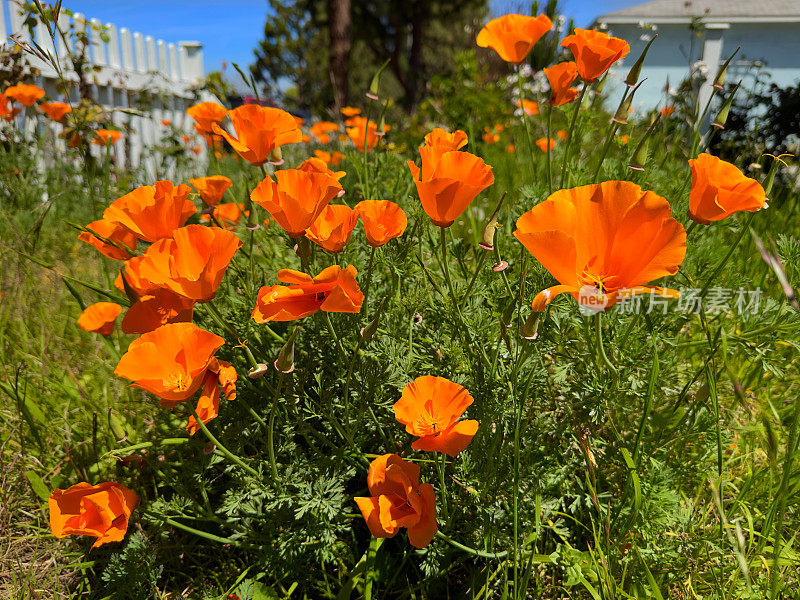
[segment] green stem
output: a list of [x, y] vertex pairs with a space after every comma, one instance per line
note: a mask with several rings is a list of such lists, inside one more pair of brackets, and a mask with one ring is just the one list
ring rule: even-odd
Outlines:
[[742, 226], [739, 234], [734, 242], [730, 247], [728, 252], [724, 258], [716, 268], [700, 292], [699, 296], [703, 298], [713, 282], [722, 270], [743, 238], [745, 233], [747, 232], [754, 218], [757, 213], [751, 213], [748, 218], [744, 226]]
[[577, 99], [570, 125], [562, 163], [560, 179], [560, 187], [564, 188], [565, 182], [567, 165], [569, 156], [569, 152], [574, 135], [574, 131], [578, 115], [586, 92], [588, 88], [588, 83], [584, 82], [583, 87]]
[[191, 412], [197, 424], [209, 441], [216, 446], [217, 450], [252, 476], [256, 478], [260, 477], [259, 473], [245, 463], [237, 456], [227, 449], [208, 429], [203, 421], [199, 417], [193, 407]]
[[609, 359], [606, 353], [603, 343], [601, 317], [602, 313], [598, 312], [595, 316], [595, 338], [597, 350], [601, 361], [612, 373], [615, 377], [618, 374], [617, 370]]
[[456, 548], [466, 552], [475, 556], [491, 559], [500, 559], [505, 557], [508, 555], [508, 551], [504, 551], [497, 553], [490, 553], [475, 549], [457, 542], [437, 529], [436, 536]]
[[547, 142], [546, 146], [547, 150], [547, 157], [546, 170], [548, 189], [548, 195], [553, 194], [552, 183], [552, 153], [549, 141], [551, 138], [551, 124], [552, 106], [550, 101], [547, 102], [546, 127]]
[[274, 430], [277, 405], [285, 376], [285, 374], [281, 373], [279, 379], [270, 409], [268, 429], [268, 437], [267, 441], [270, 466], [273, 480], [278, 487], [280, 487], [280, 480], [276, 465], [274, 441]]
[[[534, 156], [533, 142], [531, 137], [526, 114], [524, 107], [524, 90], [522, 84], [522, 76], [519, 67], [517, 72], [518, 78], [518, 83], [520, 107], [522, 115], [522, 122], [525, 130], [529, 152], [532, 169], [535, 170], [536, 164]], [[549, 138], [548, 140], [548, 148], [549, 146]]]
[[213, 541], [224, 544], [229, 544], [233, 546], [238, 546], [240, 545], [238, 541], [229, 538], [225, 538], [199, 530], [183, 524], [171, 518], [167, 517], [164, 522], [176, 528], [211, 541]]
[[447, 244], [446, 235], [447, 229], [444, 227], [440, 227], [440, 240], [442, 259], [442, 266], [446, 281], [452, 300], [456, 307], [458, 307], [458, 303], [449, 272], [447, 256]]
[[329, 333], [333, 339], [336, 348], [340, 358], [344, 360], [345, 359], [345, 355], [343, 350], [338, 336], [335, 331], [330, 317], [330, 313], [326, 311], [321, 311], [325, 323]]
[[475, 272], [473, 276], [463, 297], [465, 301], [469, 296], [479, 274], [484, 261], [485, 261], [486, 253], [482, 252], [479, 256]]
[[600, 174], [602, 166], [615, 135], [616, 131], [620, 124], [613, 119], [610, 122], [605, 142], [599, 161], [592, 179], [593, 183], [596, 183]]
[[368, 301], [371, 281], [374, 263], [374, 257], [376, 249], [375, 247], [371, 247], [370, 255], [368, 263], [364, 291], [362, 306], [364, 314], [368, 319], [369, 314], [368, 309]]

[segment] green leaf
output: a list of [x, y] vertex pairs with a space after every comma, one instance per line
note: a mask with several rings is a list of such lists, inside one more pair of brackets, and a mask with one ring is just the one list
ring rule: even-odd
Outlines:
[[51, 492], [42, 479], [33, 470], [26, 470], [25, 475], [29, 482], [33, 490], [42, 501], [46, 501], [49, 499]]

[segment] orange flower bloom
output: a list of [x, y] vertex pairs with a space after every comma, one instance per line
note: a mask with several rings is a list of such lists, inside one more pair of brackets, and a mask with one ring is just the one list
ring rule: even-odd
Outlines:
[[622, 298], [641, 293], [655, 293], [672, 299], [680, 295], [677, 291], [644, 285], [651, 281], [677, 272], [686, 252], [686, 236], [683, 226], [671, 216], [670, 206], [665, 199], [628, 181], [608, 181], [603, 183], [559, 190], [519, 218], [514, 235], [560, 283], [541, 292], [533, 299], [533, 309], [540, 312], [559, 294], [568, 292], [583, 305], [595, 311], [609, 308]]
[[[548, 138], [540, 138], [535, 141], [536, 146], [543, 152], [548, 152]], [[552, 151], [555, 146], [555, 138], [549, 138], [549, 150]]]
[[566, 37], [561, 41], [561, 46], [568, 48], [572, 51], [580, 77], [585, 81], [589, 82], [594, 81], [607, 71], [613, 63], [627, 55], [630, 51], [630, 46], [625, 40], [611, 36], [599, 31], [576, 28], [574, 34]]
[[264, 286], [259, 291], [252, 317], [258, 324], [273, 321], [291, 321], [311, 315], [318, 311], [359, 313], [363, 300], [363, 295], [356, 282], [357, 271], [354, 266], [350, 265], [343, 269], [336, 264], [325, 269], [313, 278], [308, 274], [289, 269], [283, 269], [277, 272], [278, 280], [289, 285]]
[[274, 174], [277, 182], [267, 177], [254, 189], [250, 196], [253, 201], [267, 210], [275, 221], [292, 237], [300, 237], [312, 224], [331, 200], [339, 195], [343, 189], [335, 176], [309, 170], [287, 169], [278, 171]]
[[412, 443], [411, 447], [416, 450], [436, 451], [455, 456], [469, 445], [478, 428], [478, 422], [474, 420], [456, 421], [474, 401], [466, 388], [444, 378], [432, 376], [421, 376], [405, 386], [400, 399], [393, 406], [396, 419], [406, 426], [406, 432], [419, 438]]
[[360, 152], [365, 152], [365, 138], [366, 140], [366, 152], [371, 151], [377, 144], [383, 135], [390, 130], [390, 125], [384, 125], [380, 134], [377, 130], [377, 124], [371, 120], [367, 125], [367, 119], [363, 117], [354, 117], [348, 120], [346, 130], [348, 136]]
[[310, 133], [316, 137], [321, 144], [328, 144], [331, 139], [330, 132], [338, 131], [339, 127], [338, 124], [328, 121], [321, 121], [313, 124], [309, 129]]
[[4, 92], [5, 96], [27, 107], [31, 106], [38, 100], [42, 98], [45, 94], [44, 90], [35, 85], [25, 84], [19, 84], [8, 88]]
[[515, 145], [511, 144], [506, 147], [507, 154], [508, 153], [514, 153], [516, 149]]
[[169, 237], [175, 229], [182, 226], [196, 211], [194, 204], [187, 198], [192, 188], [182, 184], [176, 187], [171, 181], [157, 181], [154, 186], [141, 186], [115, 201], [104, 210], [103, 219], [121, 225], [133, 233], [137, 238], [147, 242], [154, 242], [162, 238]]
[[41, 102], [39, 106], [40, 110], [54, 121], [61, 122], [66, 115], [67, 114], [72, 112], [72, 108], [69, 104], [62, 102]]
[[674, 112], [676, 107], [673, 105], [668, 105], [661, 108], [660, 112], [665, 118], [669, 118], [673, 113]]
[[515, 103], [518, 108], [522, 108], [527, 116], [534, 116], [539, 114], [539, 107], [538, 102], [523, 99], [522, 102], [518, 101]]
[[550, 104], [553, 106], [558, 106], [569, 103], [575, 100], [579, 93], [579, 89], [570, 87], [574, 82], [578, 76], [578, 67], [576, 62], [571, 61], [567, 62], [562, 62], [550, 67], [543, 69], [550, 85], [551, 91]]
[[93, 144], [98, 145], [108, 146], [117, 142], [122, 138], [122, 134], [120, 131], [103, 129], [97, 129], [95, 138], [92, 141]]
[[[199, 399], [195, 411], [204, 425], [219, 415], [219, 408], [220, 386], [227, 400], [236, 400], [236, 386], [237, 374], [235, 368], [228, 363], [214, 358], [208, 366]], [[188, 424], [186, 428], [190, 435], [194, 435], [200, 428], [194, 416], [190, 416]]]
[[232, 186], [232, 181], [228, 177], [220, 175], [210, 176], [190, 179], [190, 183], [196, 189], [205, 203], [210, 206], [213, 206], [220, 202], [225, 191]]
[[692, 173], [692, 186], [690, 194], [688, 215], [694, 221], [701, 224], [706, 224], [724, 219], [737, 212], [744, 211], [754, 212], [764, 207], [766, 199], [764, 187], [754, 179], [747, 177], [734, 165], [706, 153], [702, 153], [697, 158], [688, 160]]
[[305, 233], [306, 237], [329, 252], [334, 253], [341, 252], [349, 240], [351, 234], [359, 219], [359, 212], [342, 205], [327, 205]]
[[434, 489], [429, 483], [419, 484], [420, 466], [403, 460], [397, 454], [385, 454], [372, 461], [369, 468], [367, 480], [370, 497], [356, 497], [355, 500], [373, 536], [381, 538], [389, 538], [395, 536], [401, 527], [406, 527], [409, 541], [415, 548], [424, 548], [432, 541], [438, 529]]
[[106, 219], [101, 219], [88, 224], [86, 228], [97, 234], [97, 236], [87, 231], [82, 232], [78, 237], [78, 239], [94, 247], [102, 254], [114, 260], [126, 260], [132, 256], [137, 246], [137, 240], [136, 235], [120, 224]]
[[351, 118], [356, 116], [361, 113], [361, 109], [355, 107], [351, 107], [343, 107], [340, 112], [344, 117]]
[[619, 140], [622, 145], [626, 145], [628, 143], [629, 137], [627, 134], [623, 134], [619, 136]]
[[165, 288], [187, 298], [200, 302], [207, 302], [214, 298], [226, 270], [233, 256], [242, 244], [235, 234], [218, 227], [207, 227], [200, 225], [189, 225], [175, 230], [171, 238], [164, 238], [151, 245], [143, 255], [140, 267], [141, 276], [156, 286]]
[[238, 139], [233, 137], [216, 123], [212, 124], [212, 128], [215, 133], [224, 137], [236, 152], [244, 159], [257, 166], [262, 165], [267, 162], [275, 149], [287, 144], [298, 143], [302, 141], [302, 134], [292, 115], [286, 111], [276, 108], [253, 105], [243, 105], [228, 112]]
[[566, 141], [566, 140], [568, 136], [567, 132], [564, 130], [557, 130], [556, 132], [556, 136], [562, 141]]
[[[149, 332], [169, 323], [186, 323], [192, 321], [195, 302], [166, 289], [154, 288], [140, 295], [138, 299], [126, 312], [121, 324], [121, 330], [127, 334], [141, 334]], [[121, 282], [121, 275], [118, 280]], [[119, 287], [123, 287], [120, 282]]]
[[132, 381], [134, 386], [145, 390], [160, 398], [162, 405], [171, 408], [191, 397], [203, 384], [207, 370], [214, 360], [214, 354], [224, 343], [224, 339], [191, 323], [173, 323], [162, 326], [135, 339], [129, 346], [128, 350], [121, 358], [115, 370], [116, 375]]
[[[296, 170], [303, 171], [321, 173], [334, 177], [337, 181], [343, 178], [347, 174], [343, 171], [334, 171], [329, 168], [327, 163], [320, 158], [315, 156], [316, 157], [310, 157], [301, 163]], [[343, 189], [339, 194], [340, 196], [344, 194]]]
[[428, 147], [437, 149], [442, 152], [459, 150], [468, 143], [467, 133], [461, 130], [457, 130], [451, 133], [441, 128], [436, 127], [424, 137], [424, 144]]
[[345, 157], [342, 153], [338, 151], [328, 152], [321, 150], [314, 150], [314, 156], [324, 161], [328, 165], [339, 166]]
[[[242, 216], [248, 217], [250, 212], [244, 209], [244, 203], [223, 203], [214, 207], [213, 212], [214, 219], [224, 228], [232, 231], [237, 229]], [[211, 215], [207, 214], [201, 214], [200, 219], [203, 222], [211, 221]]]
[[494, 133], [488, 133], [488, 132], [483, 134], [482, 138], [485, 143], [489, 144], [493, 144], [499, 141], [500, 137], [498, 134]]
[[108, 302], [98, 302], [87, 307], [79, 317], [77, 322], [79, 327], [86, 331], [106, 336], [110, 335], [113, 331], [116, 320], [122, 309], [119, 304]]
[[363, 222], [368, 244], [373, 247], [380, 247], [389, 241], [402, 235], [407, 227], [407, 217], [402, 208], [393, 202], [386, 200], [363, 200], [357, 204], [354, 210], [359, 214]]
[[188, 144], [191, 140], [191, 137], [188, 135], [183, 135], [182, 134], [181, 139], [183, 142]]
[[217, 103], [213, 102], [202, 102], [192, 106], [187, 109], [187, 114], [195, 120], [196, 124], [195, 128], [200, 134], [205, 136], [213, 133], [213, 124], [222, 122], [228, 112], [224, 107]]
[[169, 119], [163, 119], [159, 122], [165, 127], [169, 127], [172, 123], [173, 122]]
[[82, 482], [65, 489], [57, 489], [52, 492], [48, 501], [51, 529], [55, 537], [62, 538], [68, 535], [87, 535], [97, 538], [91, 548], [96, 548], [105, 543], [123, 540], [128, 527], [129, 518], [133, 510], [139, 504], [139, 498], [135, 492], [115, 482], [107, 482], [94, 485]]
[[422, 168], [418, 167], [411, 161], [407, 162], [424, 209], [435, 225], [448, 228], [482, 190], [493, 184], [494, 178], [490, 166], [486, 165], [482, 159], [470, 153], [461, 151], [452, 151], [436, 154], [424, 152], [425, 146], [419, 149], [422, 156]]
[[491, 47], [504, 61], [518, 64], [523, 61], [539, 39], [552, 29], [552, 22], [544, 13], [534, 17], [515, 14], [508, 14], [490, 21], [479, 31], [476, 42], [479, 47]]
[[8, 98], [4, 94], [0, 93], [0, 118], [1, 118], [10, 123], [21, 112], [21, 108], [14, 108], [10, 107]]

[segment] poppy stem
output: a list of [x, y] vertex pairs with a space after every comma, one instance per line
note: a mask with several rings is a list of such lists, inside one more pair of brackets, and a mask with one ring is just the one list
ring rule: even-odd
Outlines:
[[552, 151], [550, 143], [551, 135], [551, 123], [552, 105], [549, 99], [547, 103], [546, 126], [546, 131], [547, 145], [546, 143], [547, 152], [546, 175], [547, 173], [548, 195], [553, 194], [552, 185]]
[[442, 258], [442, 266], [448, 288], [452, 299], [455, 305], [458, 306], [457, 298], [452, 283], [449, 271], [447, 256], [447, 249], [446, 228], [440, 226], [440, 238]]
[[741, 228], [738, 236], [732, 245], [730, 246], [729, 251], [714, 271], [699, 293], [699, 298], [704, 298], [710, 287], [713, 282], [720, 273], [731, 257], [733, 253], [740, 243], [743, 238], [745, 233], [750, 230], [750, 226], [754, 218], [757, 213], [754, 212], [749, 215], [745, 224]]
[[[522, 123], [525, 130], [532, 169], [535, 171], [536, 162], [534, 156], [533, 143], [526, 116], [526, 112], [524, 106], [524, 91], [522, 81], [521, 66], [518, 66], [517, 74], [519, 94], [519, 100], [521, 112]], [[548, 145], [549, 143], [549, 137], [548, 139]]]
[[362, 306], [365, 315], [369, 318], [369, 314], [368, 309], [369, 309], [368, 300], [371, 280], [372, 276], [374, 260], [375, 250], [374, 245], [371, 249], [367, 269], [366, 281], [365, 282], [363, 299]]
[[346, 357], [341, 345], [338, 335], [336, 333], [331, 320], [330, 315], [327, 311], [321, 311], [323, 315], [323, 319], [330, 334], [334, 341], [334, 343], [340, 358], [344, 360]]
[[482, 252], [479, 256], [478, 261], [475, 272], [472, 278], [464, 295], [464, 299], [468, 298], [470, 294], [474, 284], [479, 274], [484, 261], [486, 256], [486, 252]]
[[[610, 123], [601, 155], [592, 179], [592, 183], [597, 183], [603, 164], [617, 129], [619, 127], [619, 123], [612, 119]], [[624, 96], [622, 101], [624, 103]]]
[[281, 486], [276, 464], [274, 441], [274, 433], [275, 419], [277, 404], [282, 389], [285, 373], [280, 373], [278, 382], [270, 410], [269, 419], [267, 444], [271, 473], [276, 486], [280, 489]]
[[475, 549], [460, 543], [454, 540], [439, 530], [437, 530], [435, 536], [445, 541], [454, 547], [475, 556], [492, 559], [500, 559], [504, 558], [508, 555], [508, 551], [504, 551], [497, 553], [491, 553]]
[[685, 229], [686, 233], [687, 239], [689, 235], [697, 225], [698, 223], [695, 221], [694, 221]]
[[233, 539], [225, 538], [190, 527], [179, 522], [171, 518], [167, 517], [163, 521], [169, 525], [202, 538], [224, 544], [229, 544], [233, 546], [240, 546], [239, 542]]
[[565, 183], [567, 164], [569, 157], [569, 152], [574, 135], [574, 131], [579, 112], [585, 95], [588, 88], [588, 82], [585, 82], [578, 97], [570, 124], [563, 157], [560, 178], [560, 187], [564, 187]]
[[260, 477], [259, 473], [242, 461], [239, 457], [234, 454], [223, 445], [219, 441], [208, 429], [205, 424], [197, 414], [196, 410], [192, 407], [191, 412], [197, 424], [209, 441], [216, 446], [217, 450], [256, 479]]
[[598, 312], [595, 316], [595, 335], [597, 351], [602, 362], [612, 373], [616, 377], [618, 373], [616, 369], [607, 356], [603, 343], [601, 317], [602, 313]]

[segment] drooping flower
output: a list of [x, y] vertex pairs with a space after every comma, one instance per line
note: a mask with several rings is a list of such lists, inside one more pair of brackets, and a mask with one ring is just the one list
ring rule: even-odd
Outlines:
[[[540, 138], [535, 141], [536, 146], [543, 152], [548, 152], [548, 138]], [[555, 146], [555, 138], [549, 138], [549, 150], [552, 151]]]
[[[224, 228], [233, 231], [237, 229], [243, 216], [249, 216], [249, 211], [245, 210], [245, 205], [242, 203], [223, 203], [216, 205], [213, 209], [213, 218]], [[200, 218], [202, 222], [212, 221], [212, 216], [208, 214], [202, 214]]]
[[[235, 400], [237, 395], [236, 386], [237, 374], [235, 368], [228, 363], [215, 358], [209, 364], [195, 411], [204, 425], [219, 415], [219, 409], [220, 387], [227, 400]], [[200, 428], [194, 416], [190, 416], [186, 429], [193, 436]]]
[[347, 135], [359, 151], [363, 153], [370, 151], [375, 147], [384, 134], [390, 130], [390, 125], [383, 125], [381, 132], [378, 132], [378, 127], [376, 123], [372, 121], [367, 122], [366, 117], [357, 116], [348, 120], [346, 130]]
[[220, 175], [210, 176], [190, 179], [190, 183], [198, 192], [205, 203], [210, 206], [214, 206], [220, 202], [226, 190], [232, 186], [232, 181], [228, 177]]
[[451, 133], [441, 128], [437, 127], [424, 137], [424, 145], [431, 148], [436, 149], [442, 152], [459, 150], [468, 143], [467, 133], [461, 130], [457, 130]]
[[361, 113], [361, 109], [359, 108], [346, 106], [341, 109], [341, 114], [348, 119], [356, 116]]
[[550, 67], [543, 69], [551, 88], [550, 104], [553, 106], [558, 106], [569, 103], [575, 100], [579, 93], [579, 89], [571, 87], [578, 76], [578, 68], [576, 62], [571, 61], [567, 62], [562, 62]]
[[609, 181], [558, 191], [519, 218], [514, 235], [555, 278], [560, 284], [539, 292], [533, 301], [533, 309], [540, 312], [559, 294], [568, 292], [584, 306], [595, 311], [607, 309], [623, 298], [642, 293], [651, 293], [674, 298], [680, 294], [675, 290], [645, 285], [652, 281], [677, 272], [685, 256], [686, 236], [683, 226], [671, 216], [671, 208], [665, 199], [628, 181]]
[[91, 231], [85, 231], [80, 234], [78, 239], [94, 247], [102, 254], [114, 260], [126, 260], [132, 256], [137, 246], [137, 236], [127, 228], [117, 222], [101, 219], [90, 223], [85, 228]]
[[343, 205], [327, 205], [305, 233], [306, 237], [329, 252], [334, 253], [341, 252], [349, 240], [352, 232], [359, 219], [359, 212]]
[[400, 206], [388, 200], [363, 200], [356, 205], [355, 210], [361, 217], [368, 243], [371, 247], [380, 247], [389, 241], [402, 235], [407, 227], [407, 216]]
[[277, 276], [278, 280], [288, 285], [265, 286], [260, 289], [252, 317], [258, 324], [273, 321], [291, 321], [311, 315], [318, 311], [359, 313], [363, 300], [363, 295], [356, 282], [357, 270], [351, 264], [343, 269], [336, 264], [325, 269], [313, 278], [308, 274], [288, 269], [278, 271]]
[[224, 339], [200, 328], [192, 323], [171, 323], [144, 334], [130, 343], [128, 350], [121, 358], [115, 370], [115, 374], [133, 382], [133, 386], [148, 391], [161, 399], [160, 403], [164, 406], [171, 408], [193, 396], [203, 384], [206, 372], [214, 359], [214, 354], [224, 343]]
[[339, 125], [333, 122], [327, 121], [320, 121], [313, 124], [309, 129], [310, 133], [317, 138], [320, 143], [327, 144], [331, 141], [331, 133], [339, 130]]
[[275, 221], [292, 237], [299, 237], [307, 230], [331, 200], [339, 195], [342, 189], [336, 176], [309, 170], [288, 169], [275, 172], [276, 182], [268, 177], [259, 183], [250, 196], [253, 201], [267, 210]]
[[122, 309], [119, 304], [108, 302], [99, 302], [89, 306], [82, 312], [77, 321], [79, 327], [86, 331], [106, 336], [110, 335], [113, 331], [116, 320]]
[[314, 151], [315, 157], [320, 159], [324, 161], [328, 166], [336, 166], [340, 165], [342, 161], [345, 157], [341, 152], [337, 151], [329, 152], [319, 149]]
[[539, 114], [539, 107], [538, 102], [523, 99], [522, 102], [518, 101], [515, 103], [518, 108], [522, 108], [526, 116], [534, 116]]
[[476, 42], [479, 47], [491, 47], [504, 61], [518, 64], [522, 62], [539, 39], [552, 29], [552, 21], [545, 14], [541, 14], [536, 17], [514, 14], [508, 14], [490, 21], [479, 31]]
[[369, 468], [367, 480], [370, 497], [356, 497], [355, 500], [373, 536], [380, 538], [394, 537], [403, 526], [407, 529], [409, 541], [415, 548], [424, 548], [432, 541], [438, 529], [434, 488], [428, 483], [419, 484], [420, 466], [403, 460], [397, 454], [385, 454], [372, 461]]
[[194, 205], [188, 198], [191, 188], [183, 184], [176, 186], [171, 181], [159, 181], [153, 186], [141, 186], [110, 204], [103, 213], [103, 219], [123, 226], [133, 233], [137, 238], [147, 242], [154, 242], [162, 238], [169, 237], [175, 229], [182, 226], [197, 211]]
[[115, 130], [99, 129], [94, 133], [96, 134], [92, 141], [92, 143], [96, 145], [109, 146], [119, 141], [122, 137], [122, 132]]
[[45, 91], [41, 88], [35, 85], [29, 84], [18, 84], [7, 88], [4, 92], [5, 96], [21, 104], [26, 107], [31, 107], [34, 103], [45, 95]]
[[216, 123], [212, 123], [212, 129], [216, 134], [221, 135], [242, 158], [257, 166], [262, 165], [268, 161], [273, 151], [287, 144], [298, 143], [302, 141], [302, 134], [293, 116], [289, 113], [281, 109], [250, 104], [238, 107], [228, 112], [238, 139], [234, 137]]
[[57, 489], [52, 492], [48, 501], [51, 529], [55, 537], [62, 538], [71, 535], [85, 535], [97, 538], [91, 548], [96, 548], [106, 543], [123, 540], [128, 527], [130, 515], [139, 502], [137, 494], [126, 487], [114, 482], [105, 482], [93, 486], [86, 482], [82, 482], [65, 489]]
[[224, 107], [217, 103], [213, 102], [202, 102], [189, 107], [186, 111], [188, 115], [194, 119], [196, 123], [195, 128], [198, 133], [204, 137], [210, 138], [213, 133], [213, 124], [222, 122], [228, 112]]
[[600, 31], [575, 28], [573, 35], [569, 35], [562, 40], [561, 46], [568, 48], [572, 51], [580, 77], [587, 82], [594, 81], [607, 71], [613, 63], [627, 55], [630, 51], [630, 46], [625, 40], [611, 36]]
[[61, 122], [67, 114], [72, 113], [72, 108], [69, 104], [62, 102], [42, 102], [38, 105], [40, 110], [55, 122]]
[[688, 215], [694, 221], [701, 224], [706, 224], [724, 219], [737, 212], [744, 211], [754, 212], [764, 207], [766, 199], [765, 191], [759, 182], [746, 176], [734, 165], [706, 153], [701, 153], [697, 158], [688, 160], [692, 173], [692, 186], [690, 194]]

